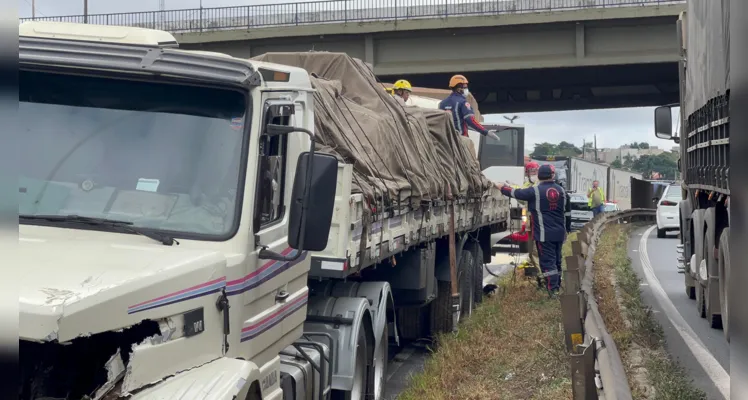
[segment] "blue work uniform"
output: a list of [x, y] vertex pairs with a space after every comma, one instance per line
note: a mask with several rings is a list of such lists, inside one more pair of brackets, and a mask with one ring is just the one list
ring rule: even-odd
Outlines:
[[465, 96], [457, 92], [453, 92], [445, 99], [439, 103], [439, 107], [441, 110], [450, 111], [452, 114], [454, 126], [462, 136], [468, 136], [468, 126], [483, 135], [488, 135], [488, 130], [479, 123], [475, 118], [475, 114]]
[[567, 197], [563, 187], [551, 181], [543, 181], [533, 187], [518, 189], [505, 186], [501, 188], [503, 194], [517, 199], [526, 201], [531, 216], [533, 229], [533, 238], [537, 247], [540, 268], [547, 283], [547, 289], [552, 292], [558, 291], [560, 287], [561, 261], [562, 260], [561, 249], [566, 236], [566, 220], [565, 216]]

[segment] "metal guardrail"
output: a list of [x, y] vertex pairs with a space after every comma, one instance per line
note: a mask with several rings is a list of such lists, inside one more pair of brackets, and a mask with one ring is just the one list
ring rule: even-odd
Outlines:
[[656, 209], [633, 209], [611, 213], [601, 213], [590, 221], [578, 232], [577, 239], [572, 242], [572, 255], [565, 258], [567, 269], [563, 273], [565, 286], [561, 301], [566, 347], [570, 354], [573, 394], [574, 400], [585, 400], [603, 398], [607, 400], [631, 400], [632, 396], [621, 358], [614, 341], [606, 328], [595, 299], [593, 284], [593, 259], [600, 234], [606, 224], [624, 221], [629, 222], [655, 219]]
[[79, 15], [21, 18], [20, 22], [35, 20], [127, 26], [164, 30], [175, 33], [184, 32], [199, 32], [252, 29], [257, 28], [372, 21], [399, 21], [416, 19], [546, 12], [579, 9], [653, 6], [685, 3], [685, 0], [324, 0], [319, 1], [208, 8], [203, 8], [125, 13]]

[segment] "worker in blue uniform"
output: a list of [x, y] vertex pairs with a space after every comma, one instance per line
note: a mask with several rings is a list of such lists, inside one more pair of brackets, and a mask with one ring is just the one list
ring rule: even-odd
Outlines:
[[533, 238], [536, 244], [541, 272], [546, 281], [546, 288], [554, 298], [557, 294], [560, 288], [561, 260], [561, 249], [567, 234], [565, 216], [567, 196], [564, 188], [554, 182], [555, 168], [550, 164], [541, 165], [538, 171], [538, 177], [539, 183], [533, 187], [518, 189], [505, 184], [499, 188], [504, 195], [526, 201], [531, 215], [533, 226]]
[[468, 127], [478, 132], [482, 135], [489, 137], [499, 142], [499, 140], [495, 130], [489, 130], [484, 127], [476, 120], [474, 111], [467, 99], [469, 93], [468, 84], [468, 80], [462, 75], [455, 75], [450, 79], [449, 88], [453, 91], [450, 95], [439, 103], [439, 109], [452, 112], [454, 126], [462, 136], [468, 136]]

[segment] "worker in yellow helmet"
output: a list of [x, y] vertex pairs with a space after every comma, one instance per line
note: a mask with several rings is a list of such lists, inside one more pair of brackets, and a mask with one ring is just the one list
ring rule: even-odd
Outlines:
[[400, 105], [405, 105], [412, 91], [412, 87], [409, 81], [403, 79], [399, 79], [401, 80], [396, 81], [392, 88], [393, 96], [402, 104]]

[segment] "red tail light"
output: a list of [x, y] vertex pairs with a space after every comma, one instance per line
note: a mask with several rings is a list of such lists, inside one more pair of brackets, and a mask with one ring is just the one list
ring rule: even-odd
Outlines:
[[666, 206], [677, 206], [678, 204], [678, 203], [666, 200], [661, 202], [661, 205]]

